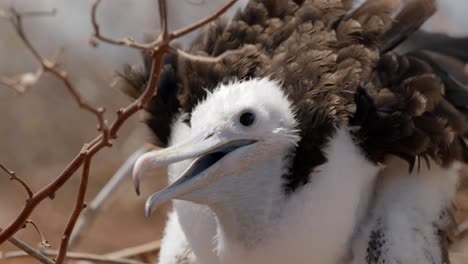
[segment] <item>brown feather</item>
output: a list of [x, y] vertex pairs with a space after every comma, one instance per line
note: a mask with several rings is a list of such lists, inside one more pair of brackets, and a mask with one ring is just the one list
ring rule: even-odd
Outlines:
[[387, 31], [381, 40], [381, 43], [383, 43], [382, 49], [384, 52], [392, 49], [398, 45], [409, 36], [420, 28], [423, 23], [430, 17], [434, 14], [437, 8], [436, 0], [410, 0], [403, 8], [395, 18], [395, 22], [392, 26], [390, 30]]
[[445, 166], [468, 156], [462, 136], [467, 123], [460, 111], [460, 104], [447, 97], [447, 91], [451, 86], [431, 62], [413, 54], [404, 55], [387, 51], [416, 30], [433, 13], [434, 1], [414, 0], [403, 6], [400, 12], [394, 17], [399, 5], [398, 0], [369, 0], [351, 14], [349, 2], [337, 0], [287, 0], [282, 1], [252, 0], [243, 12], [239, 13], [230, 25], [220, 21], [213, 23], [202, 32], [189, 50], [193, 54], [217, 56], [228, 51], [239, 50], [248, 45], [254, 47], [247, 52], [232, 53], [216, 63], [207, 63], [174, 57], [163, 72], [158, 94], [148, 109], [149, 115], [148, 123], [163, 147], [170, 133], [170, 125], [176, 115], [183, 113], [190, 114], [196, 104], [206, 96], [206, 91], [235, 78], [242, 79], [268, 76], [281, 81], [296, 109], [301, 139], [297, 148], [291, 155], [292, 165], [286, 177], [286, 190], [291, 191], [308, 182], [310, 171], [327, 160], [321, 150], [337, 126], [350, 125], [357, 126], [355, 137], [369, 158], [376, 162], [384, 162], [391, 153], [409, 162], [409, 168], [417, 168], [416, 161], [429, 157]]

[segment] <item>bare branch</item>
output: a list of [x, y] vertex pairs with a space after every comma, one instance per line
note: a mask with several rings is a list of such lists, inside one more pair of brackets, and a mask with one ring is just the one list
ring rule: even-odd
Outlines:
[[[26, 80], [33, 79], [25, 84], [34, 85], [42, 75], [43, 72], [48, 73], [54, 76], [58, 79], [62, 81], [75, 101], [76, 101], [80, 108], [82, 108], [95, 115], [98, 121], [98, 130], [103, 132], [104, 140], [108, 140], [108, 133], [107, 124], [104, 118], [104, 108], [95, 108], [85, 102], [70, 81], [66, 72], [57, 68], [57, 61], [50, 61], [43, 57], [40, 53], [34, 46], [25, 33], [22, 21], [22, 14], [13, 8], [9, 11], [11, 12], [11, 17], [10, 21], [17, 33], [17, 34], [26, 46], [28, 50], [32, 53], [36, 60], [40, 64], [41, 68], [35, 76], [35, 78], [26, 78], [24, 74], [19, 76], [23, 76], [20, 80], [20, 84], [25, 83], [22, 80]], [[44, 15], [44, 12], [36, 12], [35, 15], [40, 14]], [[28, 14], [34, 14], [34, 12], [29, 12]], [[59, 56], [55, 56], [57, 60]], [[2, 83], [6, 83], [4, 79]]]
[[132, 169], [135, 162], [137, 158], [148, 151], [153, 148], [151, 145], [145, 145], [137, 150], [137, 151], [130, 156], [114, 175], [106, 184], [96, 196], [88, 205], [86, 209], [80, 216], [77, 221], [75, 228], [72, 233], [69, 242], [69, 247], [72, 247], [80, 242], [83, 233], [85, 233], [88, 227], [92, 225], [94, 222], [96, 214], [107, 200], [121, 184], [123, 180], [131, 176]]
[[169, 39], [172, 40], [178, 38], [179, 38], [192, 32], [196, 30], [201, 27], [202, 27], [218, 18], [223, 14], [239, 0], [231, 0], [215, 13], [190, 25], [185, 28], [178, 30], [171, 34], [170, 33]]
[[[47, 264], [56, 264], [46, 256], [37, 250], [31, 247], [25, 243], [18, 239], [12, 236], [7, 240], [11, 243], [23, 251], [24, 251], [23, 254], [31, 256], [38, 260], [42, 263]], [[6, 259], [4, 254], [0, 254], [0, 259]], [[2, 228], [0, 228], [0, 231], [2, 231]]]
[[53, 197], [55, 194], [55, 192], [63, 186], [73, 174], [82, 165], [86, 155], [86, 151], [81, 151], [71, 162], [64, 170], [61, 174], [48, 184], [32, 196], [25, 205], [20, 213], [16, 218], [16, 219], [0, 232], [0, 244], [1, 244], [19, 230], [25, 223], [38, 204], [42, 201], [47, 198]]
[[23, 24], [23, 18], [19, 12], [18, 13], [16, 9], [12, 8], [10, 10], [11, 14], [10, 15], [10, 22], [15, 29], [18, 35], [26, 46], [29, 51], [33, 54], [37, 61], [41, 63], [46, 61], [46, 59], [42, 57], [40, 53], [38, 51], [32, 44], [29, 40], [24, 31]]
[[223, 53], [216, 57], [213, 57], [197, 55], [191, 54], [180, 49], [176, 49], [171, 47], [171, 52], [175, 53], [181, 57], [195, 62], [210, 63], [216, 63], [220, 61], [229, 56], [237, 54], [243, 54], [256, 51], [256, 49], [254, 45], [246, 45], [240, 49], [236, 50], [229, 50]]
[[162, 29], [161, 38], [163, 39], [167, 39], [168, 35], [168, 29], [167, 8], [167, 4], [166, 0], [158, 0], [159, 6], [160, 24]]
[[97, 21], [97, 11], [98, 7], [102, 0], [94, 0], [92, 5], [91, 16], [91, 20], [94, 32], [93, 31], [93, 36], [99, 40], [106, 43], [113, 45], [121, 46], [125, 46], [145, 51], [150, 51], [153, 47], [157, 45], [159, 41], [155, 41], [150, 43], [138, 43], [135, 39], [131, 37], [127, 37], [122, 39], [114, 39], [106, 37], [101, 34], [100, 27]]
[[57, 9], [55, 8], [52, 9], [47, 11], [28, 11], [18, 12], [19, 15], [24, 18], [35, 17], [55, 16], [57, 13]]
[[[122, 264], [146, 264], [146, 263], [134, 260], [123, 258], [114, 258], [93, 254], [74, 252], [67, 252], [66, 259], [71, 260], [75, 260], [88, 261], [94, 263]], [[10, 252], [0, 252], [0, 260], [8, 260], [28, 257], [29, 255], [22, 251], [12, 251]], [[36, 252], [43, 256], [54, 256], [58, 254], [58, 251], [54, 250], [41, 250]], [[54, 262], [49, 260], [51, 262], [41, 262], [47, 264], [55, 264]], [[32, 256], [36, 258], [36, 256]]]
[[40, 244], [42, 247], [49, 248], [50, 246], [50, 245], [48, 241], [35, 223], [31, 220], [27, 220], [24, 227], [28, 226], [26, 225], [28, 224], [32, 225], [39, 235], [41, 240]]
[[[151, 68], [150, 77], [147, 87], [140, 97], [131, 104], [127, 108], [121, 109], [117, 112], [119, 118], [117, 118], [111, 126], [110, 133], [110, 138], [112, 139], [116, 138], [116, 134], [122, 125], [128, 118], [147, 104], [155, 94], [157, 85], [159, 80], [159, 73], [163, 63], [162, 58], [164, 54], [172, 49], [169, 45], [172, 40], [194, 31], [212, 21], [216, 19], [229, 9], [237, 0], [232, 0], [220, 9], [214, 14], [205, 19], [199, 21], [191, 25], [184, 29], [180, 30], [168, 35], [167, 39], [162, 39], [160, 46], [157, 42], [154, 47], [155, 52], [153, 55], [153, 64]], [[102, 0], [97, 0], [95, 4], [100, 2]]]
[[65, 230], [63, 234], [62, 239], [59, 250], [59, 254], [58, 254], [56, 259], [56, 263], [62, 263], [65, 258], [68, 246], [68, 242], [71, 234], [78, 218], [83, 209], [86, 207], [85, 201], [85, 197], [88, 183], [90, 167], [91, 157], [87, 156], [84, 162], [82, 175], [81, 182], [78, 194], [73, 212], [68, 222]]
[[26, 182], [19, 177], [17, 176], [15, 172], [8, 169], [2, 164], [0, 162], [0, 168], [10, 176], [10, 180], [16, 181], [20, 183], [26, 191], [28, 194], [28, 199], [30, 199], [33, 197], [33, 193], [31, 189]]
[[38, 69], [35, 73], [31, 72], [29, 72], [17, 75], [10, 77], [0, 77], [0, 84], [1, 84], [6, 87], [10, 88], [14, 90], [18, 93], [21, 94], [29, 90], [29, 88], [36, 84], [39, 80], [43, 74], [43, 70], [42, 69]]
[[125, 108], [121, 109], [117, 112], [117, 119], [112, 123], [110, 131], [110, 138], [112, 139], [117, 138], [117, 133], [126, 120], [131, 116], [141, 109], [150, 102], [151, 98], [155, 95], [157, 86], [159, 82], [159, 73], [163, 65], [163, 55], [169, 50], [169, 46], [161, 46], [154, 55], [150, 75], [150, 79], [146, 88], [144, 92], [140, 96], [140, 97], [131, 104]]

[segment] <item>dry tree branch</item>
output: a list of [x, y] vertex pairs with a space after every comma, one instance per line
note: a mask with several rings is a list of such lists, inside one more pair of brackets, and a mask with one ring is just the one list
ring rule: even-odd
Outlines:
[[231, 0], [221, 8], [215, 13], [212, 15], [198, 21], [182, 29], [178, 30], [168, 36], [169, 41], [176, 39], [188, 34], [209, 23], [214, 21], [215, 20], [223, 14], [237, 2], [239, 0]]
[[86, 156], [85, 152], [81, 151], [72, 161], [59, 176], [40, 190], [33, 195], [31, 199], [27, 200], [25, 205], [20, 213], [13, 222], [0, 232], [0, 244], [1, 244], [15, 233], [22, 227], [36, 207], [42, 201], [47, 198], [54, 197], [56, 191], [60, 189], [67, 180], [72, 176], [75, 171], [79, 169], [83, 162]]
[[[159, 247], [159, 242], [153, 242], [144, 245], [104, 255], [100, 255], [74, 252], [67, 252], [65, 258], [71, 260], [77, 260], [88, 261], [96, 263], [125, 264], [146, 264], [142, 262], [130, 259], [129, 258], [152, 252], [157, 251]], [[7, 240], [22, 251], [0, 252], [0, 260], [6, 260], [29, 257], [32, 257], [44, 264], [55, 264], [55, 262], [48, 258], [48, 256], [55, 256], [60, 253], [55, 250], [42, 250], [44, 249], [36, 250], [24, 242], [12, 236]]]
[[45, 11], [30, 11], [22, 12], [20, 13], [21, 17], [30, 17], [47, 16], [55, 16], [57, 13], [57, 9], [55, 8], [51, 9], [53, 10]]
[[255, 51], [256, 49], [254, 45], [250, 45], [248, 44], [237, 50], [229, 50], [215, 57], [196, 55], [186, 52], [180, 49], [171, 48], [170, 52], [175, 53], [181, 57], [189, 60], [192, 61], [204, 63], [216, 63], [220, 61], [229, 56], [237, 54], [243, 54]]
[[[114, 258], [106, 256], [85, 253], [75, 252], [67, 252], [66, 259], [69, 260], [75, 260], [88, 261], [94, 263], [122, 264], [146, 264], [146, 263], [135, 260], [124, 258]], [[0, 260], [6, 260], [22, 258], [32, 256], [22, 251], [12, 251], [10, 252], [0, 252]], [[37, 251], [40, 255], [45, 257], [48, 256], [54, 256], [58, 254], [58, 251], [54, 250], [41, 250]], [[50, 260], [47, 262], [40, 262], [47, 264], [56, 264]], [[37, 258], [36, 255], [32, 257]]]
[[[22, 250], [23, 254], [25, 253], [30, 256], [33, 257], [38, 260], [42, 263], [47, 264], [56, 264], [46, 256], [37, 250], [31, 247], [27, 244], [13, 236], [8, 239], [8, 241], [17, 247]], [[4, 255], [7, 255], [0, 252], [0, 260], [2, 259], [6, 259]], [[0, 228], [0, 231], [2, 231], [2, 228]]]
[[91, 160], [91, 156], [87, 156], [84, 161], [81, 181], [78, 194], [73, 212], [68, 222], [62, 237], [62, 240], [59, 248], [59, 252], [56, 259], [56, 263], [62, 263], [65, 258], [67, 250], [69, 239], [77, 220], [79, 217], [82, 210], [86, 207], [85, 200], [85, 196], [87, 188], [89, 176], [90, 166]]
[[27, 225], [28, 224], [32, 225], [38, 234], [39, 234], [41, 242], [40, 243], [42, 247], [49, 248], [50, 246], [50, 245], [48, 241], [45, 237], [45, 236], [40, 230], [38, 226], [31, 220], [27, 220], [24, 227], [25, 229]]
[[[61, 264], [66, 256], [69, 235], [72, 231], [83, 205], [90, 163], [95, 154], [105, 147], [111, 147], [110, 140], [117, 138], [117, 133], [124, 123], [134, 114], [145, 107], [156, 93], [159, 80], [159, 74], [162, 67], [164, 54], [170, 51], [170, 45], [171, 41], [195, 30], [211, 22], [220, 16], [238, 0], [232, 0], [216, 13], [185, 28], [166, 35], [162, 34], [155, 42], [142, 45], [135, 42], [124, 42], [104, 37], [100, 34], [96, 16], [96, 11], [101, 0], [96, 0], [93, 4], [91, 12], [94, 36], [101, 41], [116, 45], [123, 45], [150, 52], [153, 59], [150, 75], [150, 79], [146, 88], [139, 98], [126, 107], [119, 110], [116, 117], [109, 127], [105, 121], [103, 108], [95, 108], [83, 101], [80, 95], [70, 81], [66, 72], [57, 68], [57, 61], [50, 61], [43, 57], [34, 47], [23, 30], [21, 14], [12, 9], [11, 22], [21, 39], [40, 64], [43, 71], [51, 74], [63, 82], [69, 92], [81, 108], [96, 115], [101, 133], [89, 143], [84, 145], [82, 149], [60, 174], [53, 180], [33, 195], [26, 203], [19, 215], [7, 226], [0, 233], [0, 245], [15, 234], [26, 222], [31, 214], [42, 201], [49, 197], [54, 197], [55, 193], [65, 184], [80, 167], [84, 165], [80, 190], [73, 213], [68, 222], [57, 258], [56, 264]], [[161, 0], [160, 16], [167, 20], [167, 11], [163, 10], [166, 5], [166, 0]], [[162, 26], [167, 25], [167, 21]]]
[[[29, 51], [30, 51], [40, 65], [41, 68], [36, 75], [36, 83], [43, 73], [48, 73], [54, 76], [61, 81], [62, 81], [75, 101], [78, 103], [79, 107], [95, 115], [98, 120], [98, 130], [102, 132], [105, 139], [108, 139], [108, 130], [106, 127], [106, 123], [104, 119], [104, 108], [96, 108], [85, 102], [70, 81], [66, 72], [58, 68], [56, 60], [49, 60], [42, 56], [38, 50], [34, 46], [25, 33], [23, 25], [23, 14], [18, 12], [15, 8], [11, 8], [10, 13], [10, 21], [16, 32]], [[40, 14], [42, 15], [50, 13], [40, 12], [30, 12], [25, 15], [37, 14], [36, 15]], [[49, 14], [55, 14], [53, 12]]]
[[27, 37], [24, 31], [23, 24], [23, 15], [19, 13], [16, 9], [12, 8], [11, 7], [9, 16], [6, 16], [9, 18], [10, 22], [15, 29], [17, 34], [21, 39], [23, 42], [27, 47], [27, 48], [40, 63], [45, 60], [37, 50], [32, 44]]
[[158, 0], [159, 9], [160, 13], [160, 25], [162, 30], [161, 35], [161, 39], [166, 40], [164, 39], [168, 39], [168, 33], [169, 35], [168, 28], [168, 24], [167, 9], [167, 5], [166, 0]]
[[[150, 54], [163, 45], [168, 47], [170, 42], [188, 34], [204, 26], [217, 19], [236, 3], [239, 0], [231, 0], [217, 11], [213, 14], [194, 23], [186, 27], [169, 34], [167, 30], [167, 23], [162, 22], [161, 25], [163, 30], [161, 35], [155, 40], [149, 43], [138, 43], [133, 37], [128, 37], [121, 39], [114, 39], [103, 36], [100, 32], [100, 28], [96, 18], [97, 9], [102, 0], [95, 0], [92, 6], [92, 23], [94, 31], [94, 37], [106, 43], [121, 46], [125, 46], [141, 50]], [[167, 20], [167, 7], [166, 0], [158, 0], [160, 8], [160, 16], [161, 20]], [[167, 33], [167, 37], [163, 35]]]
[[0, 84], [3, 86], [10, 88], [14, 90], [18, 93], [21, 94], [25, 92], [32, 86], [38, 82], [43, 73], [43, 69], [39, 69], [35, 71], [37, 72], [29, 72], [10, 77], [0, 77]]
[[94, 0], [91, 11], [91, 20], [94, 32], [93, 31], [93, 36], [97, 39], [103, 42], [113, 45], [121, 46], [125, 46], [144, 51], [148, 51], [153, 48], [157, 45], [158, 41], [156, 41], [149, 43], [138, 43], [134, 38], [130, 37], [119, 39], [114, 39], [106, 37], [101, 34], [100, 27], [97, 21], [97, 11], [98, 7], [102, 0]]
[[30, 199], [33, 197], [33, 193], [31, 189], [28, 185], [24, 180], [17, 176], [15, 172], [8, 169], [2, 164], [0, 162], [0, 169], [1, 169], [9, 175], [11, 181], [16, 181], [21, 184], [28, 194], [28, 199]]
[[69, 244], [70, 248], [74, 245], [79, 243], [82, 237], [82, 234], [86, 231], [88, 227], [92, 225], [95, 219], [96, 214], [102, 206], [107, 200], [114, 191], [120, 186], [124, 179], [131, 176], [132, 169], [135, 162], [137, 158], [148, 151], [154, 147], [148, 144], [140, 148], [129, 157], [119, 169], [111, 178], [95, 197], [88, 205], [85, 210], [78, 219], [74, 229], [70, 237]]

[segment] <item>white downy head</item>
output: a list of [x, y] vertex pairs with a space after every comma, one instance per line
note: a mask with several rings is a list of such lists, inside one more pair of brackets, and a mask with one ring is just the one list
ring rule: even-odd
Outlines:
[[[146, 213], [150, 214], [153, 209], [168, 200], [173, 199], [180, 199], [213, 206], [247, 196], [258, 196], [260, 190], [272, 184], [282, 184], [278, 181], [274, 180], [269, 181], [267, 172], [259, 175], [257, 167], [268, 168], [268, 164], [281, 162], [289, 152], [298, 142], [297, 125], [291, 105], [278, 82], [264, 78], [241, 81], [235, 81], [228, 84], [219, 86], [194, 108], [190, 121], [191, 125], [190, 137], [180, 144], [161, 150], [150, 152], [141, 156], [137, 161], [134, 168], [134, 177], [137, 189], [143, 172], [148, 169], [170, 164], [184, 160], [193, 160], [191, 164], [182, 175], [166, 189], [154, 194], [147, 200]], [[277, 166], [269, 166], [273, 169], [278, 170]], [[283, 173], [279, 170], [275, 175]]]

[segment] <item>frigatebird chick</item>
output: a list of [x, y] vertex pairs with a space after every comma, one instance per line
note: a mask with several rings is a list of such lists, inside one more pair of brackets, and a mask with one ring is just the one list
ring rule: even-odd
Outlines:
[[[207, 56], [225, 55], [216, 63], [169, 55], [162, 72], [158, 92], [149, 106], [147, 122], [155, 135], [157, 145], [168, 148], [143, 154], [134, 165], [134, 177], [138, 190], [142, 173], [151, 168], [169, 165], [169, 187], [149, 197], [146, 206], [147, 214], [166, 201], [174, 199], [174, 210], [169, 219], [162, 245], [159, 263], [176, 263], [184, 253], [190, 263], [326, 263], [330, 264], [349, 263], [413, 263], [446, 263], [451, 206], [456, 184], [459, 164], [468, 160], [468, 152], [463, 136], [466, 130], [465, 105], [452, 94], [466, 96], [466, 89], [440, 68], [431, 53], [398, 54], [392, 51], [436, 11], [434, 0], [414, 0], [401, 7], [396, 0], [370, 0], [355, 9], [349, 0], [253, 0], [228, 23], [220, 21], [213, 24], [192, 44], [191, 53]], [[138, 95], [145, 77], [134, 83], [135, 74], [131, 72], [128, 79]]]

